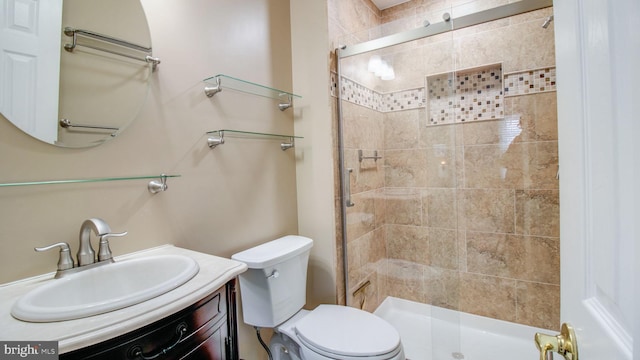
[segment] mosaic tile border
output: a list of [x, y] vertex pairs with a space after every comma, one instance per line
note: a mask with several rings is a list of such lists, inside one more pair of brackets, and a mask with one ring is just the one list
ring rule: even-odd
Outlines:
[[381, 107], [383, 112], [387, 112], [407, 110], [411, 109], [424, 108], [425, 100], [425, 93], [424, 88], [417, 88], [413, 89], [387, 93], [382, 95], [382, 103]]
[[[547, 92], [556, 91], [556, 67], [550, 67], [500, 74], [494, 73], [492, 79], [490, 79], [492, 66], [501, 66], [499, 63], [494, 65], [462, 70], [456, 76], [456, 90], [459, 94], [459, 99], [449, 99], [441, 95], [440, 99], [434, 98], [427, 99], [424, 87], [384, 93], [380, 93], [346, 77], [342, 77], [342, 99], [361, 106], [385, 113], [389, 112], [423, 108], [434, 110], [434, 119], [438, 119], [436, 114], [448, 114], [436, 121], [431, 121], [431, 111], [429, 125], [436, 125], [496, 119], [503, 117], [502, 109], [504, 97], [516, 96]], [[330, 79], [330, 93], [332, 97], [337, 97], [338, 82], [336, 73], [332, 71]], [[448, 82], [450, 73], [427, 76], [427, 89], [439, 75]], [[452, 91], [446, 91], [441, 87], [428, 90], [448, 94]], [[485, 78], [482, 82], [482, 71], [485, 71]], [[496, 76], [500, 76], [501, 84], [497, 82]], [[478, 94], [479, 88], [483, 88], [482, 93]], [[476, 81], [471, 79], [475, 73]], [[480, 81], [476, 80], [480, 74]]]
[[[423, 87], [386, 93], [381, 93], [371, 89], [357, 82], [343, 76], [341, 93], [342, 99], [358, 105], [382, 112], [386, 112], [407, 110], [411, 109], [424, 108], [425, 98]], [[330, 87], [331, 96], [337, 97], [337, 82], [336, 84], [337, 75], [332, 72], [331, 81], [332, 83]]]
[[504, 75], [504, 97], [523, 95], [534, 93], [556, 91], [556, 67], [546, 67], [537, 69], [525, 71], [508, 73]]

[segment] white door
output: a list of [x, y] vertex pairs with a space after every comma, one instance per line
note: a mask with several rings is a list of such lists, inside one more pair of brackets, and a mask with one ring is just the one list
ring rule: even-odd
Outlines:
[[640, 275], [640, 244], [639, 175], [640, 141], [639, 111], [640, 95], [636, 89], [640, 84], [638, 69], [640, 65], [640, 16], [638, 0], [555, 0], [554, 4], [558, 90], [562, 275], [561, 280], [561, 320], [575, 327], [580, 359], [625, 360], [640, 357], [640, 346], [633, 346], [633, 340], [639, 341], [640, 289], [636, 288]]
[[0, 112], [15, 125], [22, 130], [41, 140], [51, 143], [57, 141], [58, 116], [59, 70], [61, 42], [62, 0], [0, 0]]

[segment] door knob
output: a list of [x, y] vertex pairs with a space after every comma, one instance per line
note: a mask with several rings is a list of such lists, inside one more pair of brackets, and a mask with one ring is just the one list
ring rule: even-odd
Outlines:
[[553, 352], [556, 352], [563, 356], [566, 360], [578, 360], [578, 352], [576, 335], [572, 327], [568, 323], [563, 323], [561, 327], [561, 333], [554, 336], [540, 333], [536, 333], [534, 338], [538, 349], [540, 352], [540, 360], [553, 360]]

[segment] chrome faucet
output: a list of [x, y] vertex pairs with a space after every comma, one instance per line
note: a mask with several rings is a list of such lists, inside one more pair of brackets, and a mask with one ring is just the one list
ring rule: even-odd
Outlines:
[[[71, 257], [68, 243], [63, 242], [40, 248], [35, 248], [36, 251], [44, 251], [56, 248], [60, 248], [60, 259], [58, 263], [58, 270], [55, 277], [58, 278], [67, 273], [75, 272], [83, 269], [92, 264], [99, 265], [113, 262], [112, 253], [109, 247], [108, 238], [124, 236], [128, 232], [116, 233], [112, 233], [108, 224], [103, 220], [99, 218], [91, 218], [82, 223], [79, 236], [79, 248], [77, 254], [77, 266], [75, 266]], [[95, 252], [91, 245], [91, 234], [92, 230], [99, 238], [99, 247], [97, 261]]]

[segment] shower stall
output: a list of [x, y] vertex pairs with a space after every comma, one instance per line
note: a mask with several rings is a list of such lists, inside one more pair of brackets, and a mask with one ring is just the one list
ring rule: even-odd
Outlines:
[[[342, 216], [340, 237], [337, 241], [338, 261], [344, 271], [339, 301], [388, 317], [393, 324], [408, 310], [412, 319], [426, 317], [428, 323], [401, 330], [409, 359], [463, 358], [467, 320], [482, 324], [487, 319], [506, 325], [506, 333], [528, 333], [535, 329], [559, 329], [560, 292], [559, 211], [555, 61], [552, 2], [548, 0], [444, 2], [410, 2], [385, 10], [367, 8], [379, 17], [377, 26], [351, 33], [345, 31], [363, 11], [352, 11], [360, 0], [336, 1], [333, 26], [343, 29], [335, 55], [332, 91], [336, 99], [336, 145], [338, 209]], [[454, 342], [444, 346], [437, 337], [445, 335]], [[531, 334], [525, 339], [536, 357]], [[450, 325], [433, 328], [443, 321]]]

